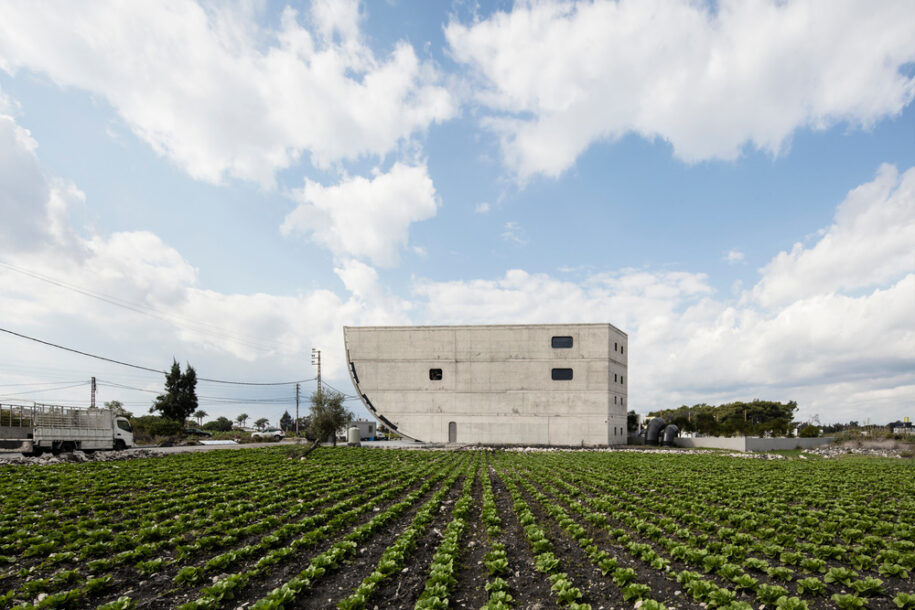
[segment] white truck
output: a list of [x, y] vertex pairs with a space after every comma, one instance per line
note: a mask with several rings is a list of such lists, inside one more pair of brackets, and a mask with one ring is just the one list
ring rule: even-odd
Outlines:
[[131, 424], [126, 418], [118, 415], [108, 409], [69, 407], [36, 403], [30, 406], [18, 405], [0, 405], [0, 449], [22, 452], [26, 455], [38, 455], [45, 451], [58, 452], [65, 451], [120, 450], [135, 446]]

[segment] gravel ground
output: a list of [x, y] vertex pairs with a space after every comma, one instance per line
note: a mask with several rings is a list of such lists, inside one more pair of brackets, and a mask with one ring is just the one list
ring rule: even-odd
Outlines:
[[[89, 453], [78, 451], [56, 455], [47, 454], [37, 457], [27, 457], [15, 452], [0, 452], [0, 464], [40, 465], [67, 462], [110, 461], [139, 458], [148, 458], [180, 453], [220, 450], [233, 450], [295, 445], [297, 441], [288, 439], [278, 443], [274, 442], [206, 445], [200, 444], [165, 447], [151, 446], [137, 447], [121, 451], [100, 451]], [[829, 445], [807, 450], [805, 454], [814, 455], [824, 458], [834, 458], [847, 455], [899, 458], [911, 457], [912, 445], [900, 445], [890, 442], [858, 446], [857, 442], [838, 445]], [[709, 454], [707, 450], [656, 448], [616, 447], [610, 448], [566, 448], [526, 446], [506, 447], [508, 451], [537, 453], [544, 452], [587, 451], [652, 453], [657, 454]], [[445, 444], [429, 444], [408, 440], [363, 441], [361, 447], [389, 449], [446, 450], [480, 449], [479, 445]], [[722, 456], [745, 459], [775, 460], [786, 459], [782, 454], [759, 452], [712, 452]], [[346, 443], [340, 442], [337, 446], [346, 446]]]
[[88, 453], [77, 451], [55, 455], [47, 453], [37, 457], [26, 457], [17, 452], [0, 452], [0, 464], [52, 464], [66, 462], [111, 461], [139, 458], [157, 457], [170, 454], [218, 450], [232, 450], [267, 447], [282, 445], [294, 445], [295, 441], [289, 440], [278, 443], [271, 442], [236, 444], [200, 445], [187, 445], [166, 447], [150, 446], [136, 447], [121, 451], [99, 451]]

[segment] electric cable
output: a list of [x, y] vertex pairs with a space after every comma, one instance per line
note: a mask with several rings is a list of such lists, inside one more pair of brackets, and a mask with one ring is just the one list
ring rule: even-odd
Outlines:
[[190, 320], [166, 313], [151, 307], [89, 290], [0, 260], [0, 266], [10, 270], [76, 293], [119, 307], [168, 322], [178, 327], [182, 327], [203, 334], [207, 334], [223, 338], [227, 337], [240, 344], [264, 351], [272, 351], [277, 349], [277, 345], [263, 343], [209, 323]]
[[[145, 371], [168, 375], [167, 371], [152, 368], [140, 365], [133, 364], [67, 347], [23, 334], [0, 327], [0, 331], [14, 336], [73, 353], [103, 361]], [[250, 386], [269, 386], [292, 385], [313, 380], [315, 378], [280, 382], [248, 382], [224, 380], [198, 377], [197, 381], [202, 382]]]

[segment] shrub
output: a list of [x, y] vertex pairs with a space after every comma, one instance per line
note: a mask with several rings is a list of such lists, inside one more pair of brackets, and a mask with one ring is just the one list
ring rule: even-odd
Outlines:
[[161, 437], [176, 436], [182, 434], [184, 430], [184, 426], [182, 422], [174, 421], [160, 416], [149, 415], [131, 418], [131, 424], [134, 429], [134, 433], [135, 437], [147, 437], [151, 439], [154, 437]]

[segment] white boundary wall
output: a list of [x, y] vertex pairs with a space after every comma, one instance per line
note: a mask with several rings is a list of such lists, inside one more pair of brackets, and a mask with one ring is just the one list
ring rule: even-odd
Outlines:
[[693, 438], [677, 438], [674, 443], [677, 447], [690, 448], [714, 448], [738, 451], [767, 451], [778, 450], [807, 449], [835, 442], [835, 437], [802, 438], [798, 437], [775, 437], [771, 438], [749, 437], [697, 437]]

